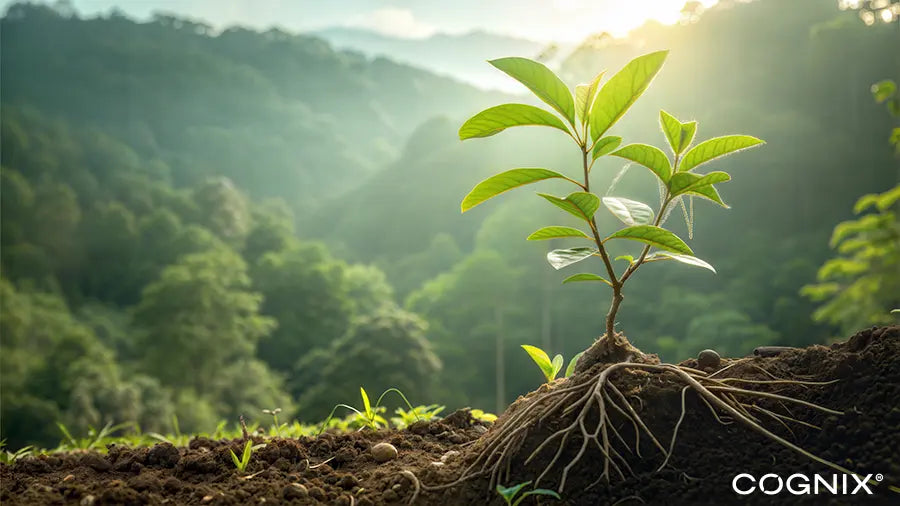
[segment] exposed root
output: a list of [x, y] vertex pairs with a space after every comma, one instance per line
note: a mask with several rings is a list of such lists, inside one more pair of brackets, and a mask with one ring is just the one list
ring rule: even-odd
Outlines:
[[[798, 405], [833, 415], [841, 415], [839, 411], [785, 395], [742, 388], [736, 384], [776, 386], [793, 385], [806, 387], [828, 385], [833, 383], [778, 378], [754, 364], [746, 364], [761, 371], [770, 379], [754, 380], [721, 377], [723, 372], [747, 361], [743, 358], [713, 373], [670, 364], [622, 362], [609, 365], [593, 378], [575, 385], [558, 387], [512, 413], [485, 442], [484, 446], [454, 482], [430, 487], [422, 485], [423, 490], [444, 489], [476, 477], [489, 476], [490, 489], [508, 478], [510, 463], [536, 422], [541, 424], [551, 419], [571, 421], [548, 436], [525, 459], [526, 466], [548, 450], [552, 457], [534, 481], [535, 486], [560, 467], [557, 491], [563, 493], [570, 473], [589, 451], [599, 451], [603, 460], [602, 472], [591, 486], [635, 474], [622, 453], [631, 453], [641, 458], [640, 438], [645, 435], [662, 456], [660, 471], [667, 466], [674, 451], [679, 430], [687, 412], [686, 397], [689, 390], [694, 391], [719, 423], [726, 425], [738, 422], [757, 433], [815, 461], [843, 473], [856, 474], [839, 465], [816, 456], [767, 429], [757, 416], [774, 421], [793, 436], [789, 423], [817, 429], [815, 425], [800, 420], [787, 409], [786, 404]], [[681, 391], [681, 412], [667, 448], [662, 445], [623, 393], [611, 380], [612, 375], [623, 370], [639, 370], [664, 374], [684, 385]], [[752, 399], [772, 400], [783, 407], [785, 414], [759, 406]], [[619, 430], [630, 422], [635, 434], [635, 442], [631, 445]], [[626, 421], [625, 425], [615, 426], [611, 415]], [[566, 451], [575, 453], [567, 462], [560, 462]]]
[[400, 474], [408, 479], [413, 483], [414, 487], [414, 491], [408, 503], [409, 505], [414, 504], [421, 490], [421, 484], [419, 479], [415, 475], [412, 471], [406, 470], [401, 470], [399, 474]]

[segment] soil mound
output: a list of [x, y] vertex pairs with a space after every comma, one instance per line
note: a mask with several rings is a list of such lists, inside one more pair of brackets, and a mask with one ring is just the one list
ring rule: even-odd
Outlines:
[[[416, 424], [403, 431], [366, 431], [293, 440], [275, 439], [256, 452], [243, 476], [232, 465], [229, 448], [240, 454], [241, 441], [193, 440], [187, 449], [164, 444], [138, 449], [111, 447], [106, 455], [93, 452], [74, 452], [23, 458], [11, 466], [0, 465], [0, 502], [6, 504], [329, 504], [351, 506], [409, 503], [431, 505], [504, 504], [497, 494], [487, 490], [489, 477], [479, 477], [438, 491], [429, 488], [452, 482], [476, 457], [479, 450], [515, 413], [558, 388], [591, 381], [602, 367], [597, 366], [570, 379], [545, 386], [515, 402], [490, 430], [461, 410], [440, 421]], [[731, 367], [721, 376], [755, 380], [783, 378], [836, 382], [821, 387], [790, 384], [753, 387], [843, 411], [837, 416], [801, 406], [788, 407], [793, 417], [819, 427], [761, 419], [769, 429], [814, 454], [865, 475], [882, 475], [871, 495], [849, 495], [855, 484], [851, 478], [848, 495], [735, 494], [731, 482], [737, 474], [748, 473], [758, 478], [773, 472], [785, 479], [794, 473], [833, 475], [834, 471], [735, 423], [723, 426], [691, 390], [684, 396], [686, 410], [668, 467], [656, 473], [663, 459], [646, 438], [639, 440], [643, 459], [626, 455], [634, 475], [598, 482], [602, 454], [587, 453], [569, 473], [561, 503], [577, 505], [702, 504], [900, 504], [900, 494], [888, 489], [889, 484], [900, 488], [900, 326], [863, 330], [845, 343], [786, 350], [776, 355], [723, 361], [718, 368]], [[666, 447], [681, 412], [683, 384], [664, 374], [627, 370], [615, 375], [616, 386]], [[526, 465], [525, 460], [542, 441], [568, 421], [563, 417], [529, 421], [527, 434], [512, 458], [505, 486], [534, 479], [548, 464], [557, 446], [543, 452]], [[387, 441], [399, 450], [397, 458], [379, 464], [370, 452], [372, 445]], [[580, 442], [572, 449], [567, 448], [540, 486], [555, 489], [560, 469], [572, 456]], [[625, 441], [635, 441], [635, 431], [625, 422], [617, 428]], [[761, 400], [760, 406], [778, 410], [778, 400]], [[698, 368], [696, 361], [686, 361], [682, 366]], [[537, 504], [530, 497], [522, 504]], [[549, 498], [540, 504], [555, 504]]]

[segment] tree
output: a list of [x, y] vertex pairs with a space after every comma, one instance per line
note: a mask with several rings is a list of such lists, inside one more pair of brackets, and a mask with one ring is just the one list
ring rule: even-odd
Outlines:
[[260, 314], [261, 295], [251, 290], [245, 264], [239, 256], [227, 249], [218, 249], [202, 253], [188, 254], [162, 271], [160, 278], [145, 288], [140, 302], [134, 311], [134, 323], [138, 329], [136, 349], [141, 350], [140, 369], [161, 380], [164, 385], [179, 388], [191, 388], [201, 395], [210, 393], [215, 379], [228, 364], [253, 357], [258, 340], [271, 333], [275, 326], [275, 320]]

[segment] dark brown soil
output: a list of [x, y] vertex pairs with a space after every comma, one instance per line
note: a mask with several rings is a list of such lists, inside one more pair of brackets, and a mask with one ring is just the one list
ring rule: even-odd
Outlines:
[[[498, 432], [508, 415], [566, 383], [561, 381], [520, 398], [489, 431], [462, 410], [438, 422], [416, 424], [407, 431], [368, 431], [295, 440], [273, 440], [255, 454], [244, 476], [235, 471], [228, 449], [241, 450], [241, 441], [194, 440], [186, 450], [163, 444], [141, 449], [111, 447], [108, 454], [74, 453], [24, 458], [12, 466], [0, 465], [0, 503], [5, 504], [328, 504], [343, 505], [406, 504], [414, 497], [414, 483], [401, 472], [409, 469], [427, 486], [450, 482], [490, 436]], [[563, 495], [565, 504], [582, 505], [609, 504], [900, 504], [900, 494], [887, 489], [889, 484], [900, 488], [900, 326], [862, 331], [845, 343], [788, 351], [773, 357], [757, 357], [729, 370], [725, 375], [764, 380], [762, 369], [779, 377], [838, 382], [827, 386], [770, 386], [758, 387], [844, 411], [844, 415], [827, 415], [811, 409], [790, 407], [795, 417], [820, 426], [821, 431], [792, 425], [793, 435], [773, 421], [766, 426], [815, 454], [863, 474], [882, 474], [881, 484], [873, 487], [874, 495], [736, 495], [730, 486], [738, 473], [791, 475], [795, 473], [832, 475], [833, 471], [738, 425], [721, 426], [692, 392], [687, 393], [687, 410], [669, 467], [654, 473], [661, 461], [647, 440], [641, 443], [645, 459], [628, 459], [637, 476], [592, 486], [603, 468], [598, 454], [587, 454], [570, 475]], [[629, 371], [612, 377], [624, 394], [640, 396], [632, 405], [666, 446], [681, 411], [681, 383], [668, 375]], [[503, 504], [496, 494], [487, 490], [487, 480], [475, 479], [442, 491], [419, 491], [415, 505]], [[550, 451], [526, 467], [523, 460], [540, 441], [567, 422], [556, 418], [534, 423], [525, 444], [513, 460], [508, 484], [534, 479], [550, 459]], [[368, 451], [372, 445], [384, 441], [398, 448], [399, 458], [378, 464]], [[566, 381], [590, 382], [602, 365]], [[620, 429], [626, 441], [635, 436], [624, 423]], [[540, 485], [553, 489], [559, 472]], [[695, 360], [682, 365], [697, 367]]]

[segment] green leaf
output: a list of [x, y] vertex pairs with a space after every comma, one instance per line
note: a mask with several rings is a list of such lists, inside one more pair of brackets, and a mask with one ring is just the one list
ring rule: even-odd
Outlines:
[[731, 177], [728, 173], [720, 171], [715, 171], [704, 175], [700, 174], [683, 172], [677, 173], [672, 177], [668, 185], [670, 193], [674, 196], [691, 191], [698, 187], [730, 181]]
[[615, 197], [603, 197], [602, 202], [610, 211], [614, 215], [624, 223], [630, 226], [642, 224], [648, 224], [653, 221], [654, 213], [650, 206], [643, 203], [625, 198]]
[[618, 136], [609, 136], [599, 139], [594, 145], [592, 155], [592, 159], [595, 160], [610, 153], [618, 147], [622, 143], [622, 138]]
[[565, 372], [565, 377], [569, 377], [573, 374], [577, 364], [578, 360], [584, 353], [584, 351], [582, 351], [573, 356], [568, 365]]
[[586, 247], [577, 247], [579, 248], [557, 249], [547, 253], [547, 259], [548, 263], [557, 270], [561, 269], [567, 266], [581, 261], [595, 254], [598, 250]]
[[466, 196], [461, 203], [461, 211], [465, 212], [489, 199], [507, 191], [524, 185], [548, 179], [559, 178], [570, 179], [559, 173], [548, 169], [538, 168], [518, 168], [494, 175], [477, 184]]
[[543, 109], [534, 106], [523, 104], [504, 104], [481, 111], [469, 119], [460, 128], [458, 137], [462, 140], [492, 136], [510, 127], [523, 126], [549, 126], [570, 133], [565, 125], [558, 117]]
[[363, 402], [364, 410], [367, 418], [371, 420], [373, 417], [373, 413], [369, 399], [366, 392], [363, 387], [360, 387], [360, 391]]
[[665, 153], [656, 147], [645, 144], [629, 144], [614, 152], [610, 155], [627, 159], [640, 164], [650, 169], [658, 178], [667, 183], [672, 174], [672, 170], [670, 162]]
[[539, 195], [558, 207], [566, 211], [583, 220], [590, 222], [594, 214], [599, 207], [600, 203], [600, 198], [591, 193], [581, 192], [574, 192], [564, 198], [560, 198], [549, 194], [537, 193]]
[[686, 123], [682, 123], [676, 118], [665, 111], [661, 109], [660, 114], [660, 124], [670, 146], [674, 154], [680, 154], [692, 143], [697, 127], [697, 122], [693, 121]]
[[236, 468], [241, 469], [242, 465], [240, 460], [234, 452], [234, 451], [230, 449], [229, 451], [232, 458], [232, 460]]
[[716, 273], [715, 267], [703, 260], [691, 255], [686, 255], [667, 252], [654, 252], [646, 257], [646, 261], [670, 260], [669, 259], [690, 265], [706, 269]]
[[705, 175], [701, 175], [693, 173], [681, 172], [675, 173], [669, 183], [669, 192], [674, 196], [685, 194], [697, 195], [713, 201], [726, 208], [729, 208], [722, 200], [713, 184], [730, 180], [730, 175], [724, 172], [719, 171], [715, 171]]
[[583, 121], [587, 121], [590, 113], [590, 109], [599, 86], [599, 83], [606, 71], [600, 71], [590, 83], [576, 86], [575, 100], [576, 110], [576, 116]]
[[559, 500], [561, 499], [560, 495], [556, 492], [548, 489], [535, 489], [526, 492], [522, 495], [520, 499], [524, 499], [524, 498], [529, 496], [536, 495], [549, 496]]
[[531, 484], [531, 481], [527, 481], [511, 487], [502, 487], [499, 483], [496, 487], [497, 492], [509, 503], [514, 496], [523, 488]]
[[488, 61], [494, 66], [528, 87], [537, 97], [561, 113], [572, 125], [575, 121], [575, 105], [571, 93], [566, 85], [549, 69], [541, 63], [526, 58], [516, 57], [509, 57]]
[[555, 376], [553, 373], [553, 365], [549, 357], [545, 351], [537, 347], [529, 345], [520, 345], [538, 366], [546, 377], [548, 381], [552, 381]]
[[548, 227], [544, 227], [529, 235], [526, 240], [532, 241], [537, 240], [543, 240], [567, 237], [590, 238], [587, 234], [580, 230], [575, 228], [564, 226], [550, 226]]
[[635, 258], [631, 255], [622, 255], [615, 257], [615, 261], [621, 260], [625, 260], [629, 262], [630, 264], [635, 262]]
[[754, 137], [745, 135], [730, 135], [714, 138], [704, 141], [690, 149], [684, 156], [678, 169], [679, 172], [687, 172], [702, 164], [723, 156], [759, 145], [764, 144], [764, 141]]
[[628, 239], [638, 241], [668, 251], [690, 255], [694, 255], [692, 251], [685, 242], [672, 232], [657, 226], [651, 225], [637, 225], [620, 230], [610, 235], [606, 240], [613, 239]]
[[591, 136], [592, 140], [598, 139], [618, 121], [647, 88], [664, 63], [668, 51], [659, 51], [635, 58], [609, 80], [604, 85], [596, 95], [591, 108], [590, 120]]
[[552, 373], [548, 380], [551, 381], [555, 380], [559, 372], [563, 368], [564, 359], [561, 354], [556, 354], [551, 363], [552, 369]]
[[883, 80], [876, 83], [871, 86], [871, 91], [876, 102], [880, 104], [894, 96], [897, 90], [897, 86], [895, 82], [891, 80]]
[[562, 283], [564, 284], [572, 282], [593, 281], [600, 281], [612, 286], [611, 282], [600, 276], [595, 274], [589, 273], [581, 273], [567, 277]]

